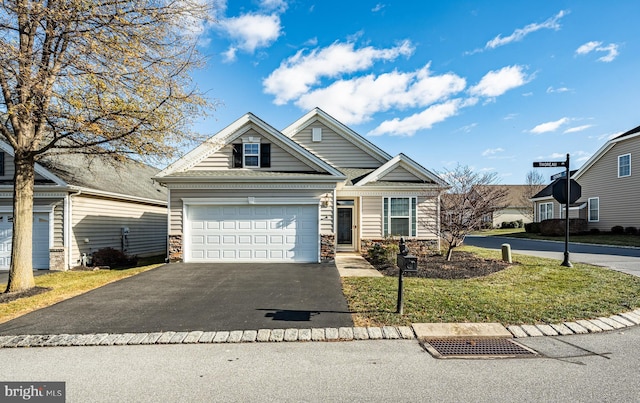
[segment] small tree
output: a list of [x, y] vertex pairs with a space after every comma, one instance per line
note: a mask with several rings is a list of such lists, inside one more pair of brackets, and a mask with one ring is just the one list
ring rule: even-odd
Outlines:
[[494, 211], [504, 208], [508, 192], [506, 187], [497, 185], [497, 173], [476, 173], [470, 167], [458, 165], [454, 170], [439, 173], [451, 186], [448, 192], [442, 195], [440, 199], [440, 225], [436, 232], [447, 245], [446, 259], [450, 260], [455, 248], [461, 246], [466, 236], [471, 232], [481, 229], [485, 221], [491, 218]]
[[543, 176], [539, 171], [531, 170], [526, 174], [525, 181], [525, 187], [520, 196], [519, 205], [520, 205], [519, 209], [521, 213], [530, 220], [533, 221], [534, 217], [534, 206], [530, 199], [544, 188], [545, 184], [545, 180]]

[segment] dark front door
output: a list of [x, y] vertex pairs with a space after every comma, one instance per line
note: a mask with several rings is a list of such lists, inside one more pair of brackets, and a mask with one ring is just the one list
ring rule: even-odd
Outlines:
[[338, 207], [338, 226], [337, 241], [338, 245], [342, 245], [345, 246], [353, 244], [353, 207]]

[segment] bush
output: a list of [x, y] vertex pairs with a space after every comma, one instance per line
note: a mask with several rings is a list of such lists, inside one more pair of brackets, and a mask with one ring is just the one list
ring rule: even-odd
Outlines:
[[624, 228], [621, 226], [615, 226], [611, 228], [611, 233], [614, 234], [623, 234], [624, 232]]
[[372, 263], [376, 265], [380, 264], [389, 263], [395, 263], [396, 256], [399, 251], [399, 247], [396, 243], [391, 243], [387, 245], [376, 243], [368, 250], [368, 256]]
[[[540, 233], [545, 236], [564, 236], [565, 234], [566, 223], [565, 219], [550, 219], [540, 222]], [[585, 219], [569, 218], [569, 234], [579, 234], [583, 233], [587, 231], [587, 222]]]
[[528, 233], [540, 233], [540, 223], [538, 222], [530, 222], [532, 223], [528, 223], [524, 224], [525, 231]]
[[638, 229], [635, 227], [631, 227], [625, 227], [624, 231], [625, 233], [630, 235], [634, 235], [638, 234]]
[[521, 228], [523, 227], [523, 221], [521, 220], [517, 220], [519, 221], [503, 222], [501, 223], [501, 227], [502, 229]]
[[600, 234], [600, 230], [597, 228], [591, 228], [589, 231], [589, 233], [593, 235], [597, 235]]
[[137, 257], [133, 256], [129, 256], [121, 251], [111, 248], [104, 248], [97, 251], [92, 254], [93, 258], [93, 266], [107, 266], [110, 268], [127, 268], [135, 266], [137, 263]]

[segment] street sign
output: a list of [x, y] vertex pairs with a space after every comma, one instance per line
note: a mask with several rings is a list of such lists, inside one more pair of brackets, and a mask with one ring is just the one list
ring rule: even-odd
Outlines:
[[563, 171], [562, 172], [552, 175], [550, 179], [552, 180], [550, 181], [555, 181], [557, 179], [564, 177], [566, 177], [566, 173], [567, 172]]
[[[562, 204], [567, 204], [567, 178], [562, 178], [553, 184], [552, 189], [552, 194], [555, 200]], [[569, 185], [570, 189], [569, 188], [570, 195], [568, 203], [571, 204], [578, 200], [581, 196], [581, 186], [574, 179], [570, 179]]]
[[566, 167], [566, 161], [551, 161], [549, 162], [533, 162], [533, 167]]

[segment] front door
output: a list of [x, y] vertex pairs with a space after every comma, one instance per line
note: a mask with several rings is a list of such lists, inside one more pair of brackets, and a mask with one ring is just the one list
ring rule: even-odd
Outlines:
[[353, 220], [354, 204], [354, 200], [337, 200], [337, 245], [339, 250], [354, 250], [354, 245]]

